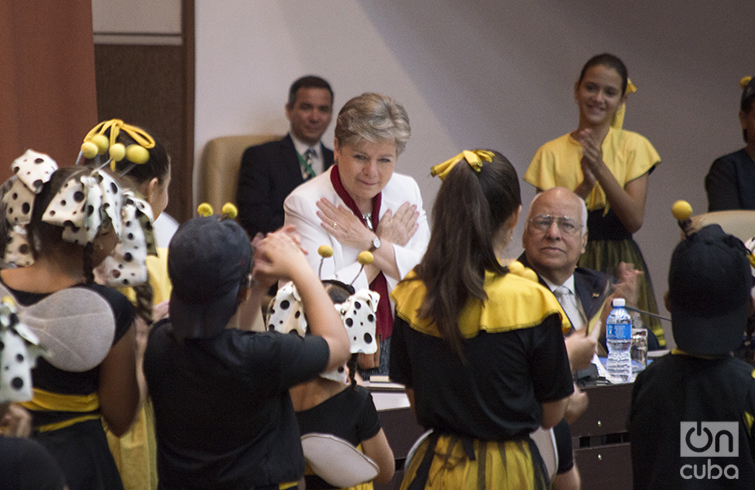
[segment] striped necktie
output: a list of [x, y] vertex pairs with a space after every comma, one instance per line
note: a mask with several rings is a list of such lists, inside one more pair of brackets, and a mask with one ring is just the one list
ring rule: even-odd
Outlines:
[[553, 292], [562, 307], [567, 315], [575, 330], [579, 330], [585, 326], [587, 322], [585, 317], [581, 309], [577, 303], [577, 299], [573, 293], [565, 286], [558, 286]]

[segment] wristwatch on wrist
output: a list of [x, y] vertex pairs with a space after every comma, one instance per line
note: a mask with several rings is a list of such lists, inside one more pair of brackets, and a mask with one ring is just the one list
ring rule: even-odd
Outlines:
[[377, 236], [375, 236], [369, 249], [370, 252], [374, 252], [378, 249], [379, 249], [382, 244], [382, 240]]

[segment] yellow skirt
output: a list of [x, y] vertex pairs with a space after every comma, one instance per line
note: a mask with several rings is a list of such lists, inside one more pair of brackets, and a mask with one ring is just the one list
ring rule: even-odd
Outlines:
[[[544, 464], [534, 443], [529, 438], [509, 441], [490, 441], [474, 440], [468, 441], [466, 449], [462, 438], [450, 435], [441, 435], [437, 438], [425, 485], [419, 488], [436, 490], [485, 489], [518, 490], [522, 489], [545, 490], [550, 487]], [[427, 452], [433, 441], [432, 435], [421, 443], [405, 471], [401, 490], [408, 490], [415, 479]], [[468, 453], [473, 448], [474, 459], [469, 458]]]
[[153, 411], [151, 400], [147, 399], [143, 405], [134, 424], [130, 430], [120, 438], [107, 431], [107, 436], [110, 449], [119, 471], [125, 490], [157, 490], [158, 479], [156, 461], [157, 453]]

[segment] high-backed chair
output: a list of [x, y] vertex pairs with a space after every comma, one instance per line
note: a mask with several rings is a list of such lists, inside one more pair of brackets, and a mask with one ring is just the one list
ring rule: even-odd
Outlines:
[[[244, 135], [219, 137], [208, 141], [204, 148], [199, 165], [194, 169], [193, 178], [194, 214], [199, 204], [205, 202], [211, 204], [216, 214], [220, 212], [223, 205], [228, 202], [236, 203], [236, 195], [241, 158], [246, 148], [267, 142], [281, 139], [282, 135], [264, 134], [262, 135]], [[244, 318], [254, 318], [252, 330], [265, 331], [265, 326], [260, 309], [243, 314]]]
[[275, 140], [282, 139], [281, 135], [264, 134], [260, 135], [244, 135], [219, 137], [208, 141], [204, 148], [199, 165], [194, 169], [193, 182], [194, 211], [201, 202], [207, 202], [212, 205], [216, 213], [219, 213], [223, 205], [227, 202], [235, 203], [239, 170], [242, 156], [245, 149], [252, 146]]
[[725, 211], [719, 211], [701, 214], [692, 217], [692, 225], [693, 229], [699, 229], [710, 224], [719, 224], [724, 232], [735, 236], [741, 240], [746, 241], [751, 238], [755, 237], [755, 210], [729, 210]]

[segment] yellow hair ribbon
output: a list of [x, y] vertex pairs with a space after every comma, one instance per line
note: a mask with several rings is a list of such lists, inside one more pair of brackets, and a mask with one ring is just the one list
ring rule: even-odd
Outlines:
[[740, 81], [740, 87], [743, 89], [751, 82], [752, 78], [751, 76], [745, 76], [747, 77], [743, 77]]
[[493, 152], [485, 150], [475, 150], [471, 151], [465, 150], [459, 154], [452, 158], [440, 164], [433, 166], [431, 170], [431, 176], [437, 176], [442, 180], [444, 180], [450, 171], [454, 168], [456, 164], [462, 160], [465, 160], [477, 173], [482, 169], [483, 161], [492, 162], [494, 156]]
[[[622, 103], [614, 115], [611, 122], [611, 127], [615, 129], [622, 129], [625, 115], [626, 108], [626, 104]], [[632, 83], [630, 79], [627, 79], [627, 86], [625, 92], [625, 96], [633, 93], [637, 91], [637, 87]]]
[[[112, 119], [108, 121], [103, 121], [89, 131], [84, 138], [84, 144], [81, 148], [82, 153], [89, 159], [93, 151], [86, 143], [95, 143], [99, 149], [99, 153], [104, 153], [109, 145], [111, 150], [110, 157], [110, 168], [115, 172], [115, 162], [122, 160], [124, 156], [131, 162], [138, 164], [145, 163], [149, 160], [149, 154], [146, 150], [155, 147], [155, 140], [147, 132], [140, 128], [125, 123], [119, 119]], [[116, 143], [118, 134], [122, 131], [129, 135], [139, 146], [133, 145], [129, 145], [128, 149], [120, 143]], [[105, 137], [105, 132], [110, 129], [110, 140], [106, 143], [102, 141]], [[143, 150], [138, 150], [140, 146]]]
[[155, 141], [148, 133], [140, 128], [127, 124], [121, 120], [117, 119], [110, 120], [101, 122], [90, 131], [85, 138], [85, 141], [89, 141], [95, 134], [103, 134], [110, 128], [110, 146], [116, 142], [118, 135], [121, 130], [125, 132], [137, 143], [145, 148], [150, 149], [155, 146]]

